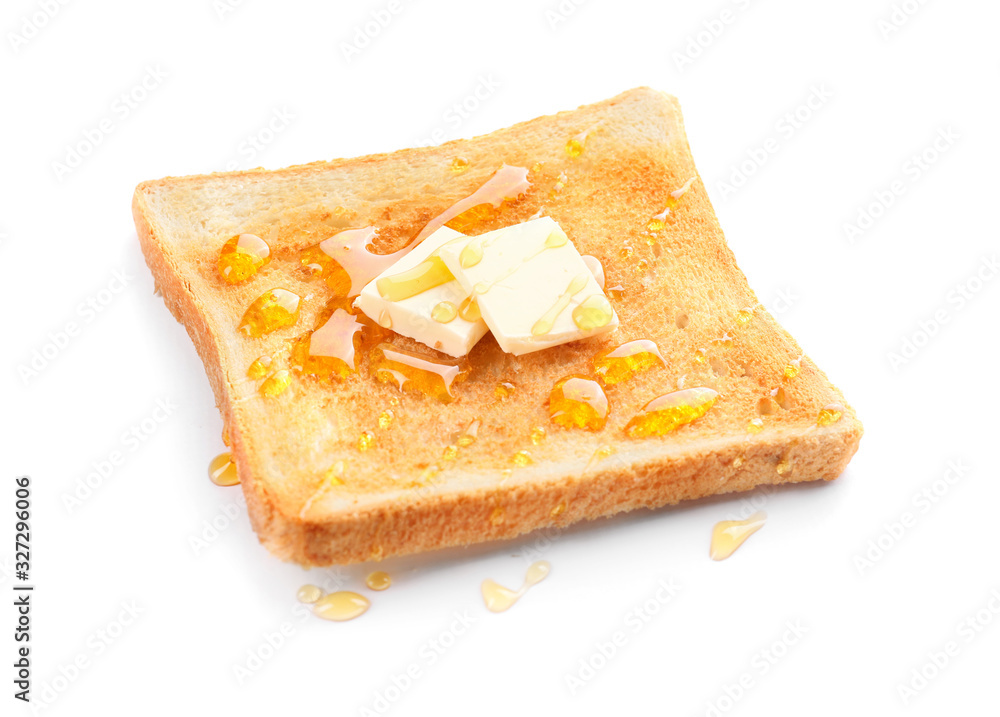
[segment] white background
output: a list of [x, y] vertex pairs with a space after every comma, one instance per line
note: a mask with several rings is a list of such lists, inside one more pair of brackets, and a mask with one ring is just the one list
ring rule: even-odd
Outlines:
[[[69, 2], [44, 18], [41, 1], [6, 0], [1, 15], [0, 285], [3, 299], [2, 564], [4, 714], [22, 712], [11, 696], [13, 475], [33, 476], [34, 688], [52, 714], [364, 714], [408, 667], [421, 675], [393, 698], [391, 714], [713, 714], [879, 714], [996, 713], [1000, 639], [996, 526], [1000, 488], [997, 464], [997, 279], [976, 274], [997, 249], [999, 6], [988, 2], [909, 2], [891, 27], [892, 2], [613, 2], [553, 3], [407, 0], [364, 49], [346, 59], [343, 48], [387, 2], [320, 3], [247, 0], [222, 16], [214, 2]], [[473, 136], [525, 119], [599, 100], [644, 83], [680, 97], [695, 158], [735, 254], [758, 294], [855, 406], [867, 429], [860, 451], [840, 481], [758, 495], [771, 519], [731, 560], [715, 564], [707, 555], [711, 525], [748, 508], [743, 495], [577, 527], [548, 544], [537, 538], [386, 562], [396, 583], [381, 595], [362, 588], [367, 566], [308, 573], [278, 561], [257, 544], [235, 490], [210, 485], [205, 464], [221, 449], [219, 416], [195, 349], [155, 295], [136, 242], [130, 211], [132, 188], [144, 179], [261, 165], [269, 167], [390, 150], [441, 137]], [[373, 597], [370, 613], [349, 624], [322, 623], [295, 606], [294, 591], [305, 581], [343, 584]], [[552, 575], [505, 615], [488, 614], [478, 595], [483, 578], [518, 585], [536, 546], [552, 564]], [[125, 460], [71, 513], [63, 498], [116, 449]], [[903, 191], [853, 242], [844, 227], [897, 180]], [[951, 640], [958, 652], [908, 700], [898, 690]], [[67, 174], [55, 166], [106, 118], [112, 131]], [[777, 146], [734, 193], [720, 184], [771, 137]], [[23, 371], [70, 321], [81, 329], [34, 377]], [[174, 407], [141, 444], [123, 443], [121, 434], [153, 415], [158, 399]], [[655, 596], [660, 579], [682, 587], [647, 623], [633, 612]], [[807, 631], [771, 665], [764, 655], [796, 620]], [[792, 132], [784, 122], [816, 89], [830, 95]], [[97, 314], [82, 308], [112, 282], [118, 271], [128, 282]], [[277, 111], [294, 117], [259, 150], [247, 150]], [[626, 645], [602, 663], [594, 651], [620, 629]], [[485, 78], [478, 107], [458, 122], [452, 106], [467, 100]], [[214, 520], [225, 528], [197, 555], [191, 543]], [[475, 622], [453, 641], [447, 634], [457, 611]], [[600, 666], [573, 692], [566, 675], [581, 677], [581, 659]], [[115, 621], [130, 600], [141, 613], [124, 628]], [[118, 96], [134, 91], [147, 96], [125, 112]], [[957, 481], [944, 483], [950, 460], [964, 467]], [[450, 645], [431, 665], [430, 639]], [[166, 74], [139, 91], [148, 67]], [[691, 42], [725, 10], [727, 22]], [[979, 614], [981, 633], [959, 626]], [[886, 533], [909, 512], [916, 523]], [[894, 362], [908, 339], [920, 347]], [[266, 641], [288, 624], [277, 650]], [[730, 702], [735, 682], [753, 682]], [[918, 495], [936, 487], [933, 504]]]

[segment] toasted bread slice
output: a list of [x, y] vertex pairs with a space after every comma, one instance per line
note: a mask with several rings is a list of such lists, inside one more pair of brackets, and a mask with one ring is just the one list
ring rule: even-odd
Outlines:
[[[835, 479], [857, 450], [863, 428], [841, 394], [757, 300], [728, 248], [690, 154], [677, 101], [668, 95], [642, 87], [588, 107], [536, 119], [477, 138], [381, 155], [321, 162], [274, 171], [258, 170], [146, 181], [135, 191], [133, 211], [141, 248], [169, 309], [186, 327], [203, 360], [228, 432], [253, 526], [268, 549], [279, 557], [306, 565], [340, 564], [516, 536], [532, 530], [768, 484]], [[373, 250], [386, 254], [404, 247], [428, 222], [487, 181], [502, 164], [530, 168], [531, 189], [468, 233], [481, 233], [544, 213], [558, 221], [581, 252], [601, 259], [621, 326], [612, 334], [516, 357], [503, 353], [489, 334], [473, 347], [468, 378], [454, 386], [455, 400], [447, 404], [375, 379], [368, 354], [378, 341], [433, 355], [427, 347], [374, 326], [366, 327], [357, 373], [327, 381], [293, 372], [291, 385], [280, 396], [264, 397], [247, 369], [260, 355], [274, 355], [272, 370], [287, 365], [288, 345], [328, 315], [331, 290], [302, 266], [299, 253], [342, 230], [373, 225], [380, 230]], [[599, 432], [552, 424], [546, 402], [556, 381], [570, 374], [594, 376], [593, 357], [600, 350], [639, 338], [655, 340], [665, 363], [605, 389], [611, 406], [607, 425]], [[720, 395], [706, 416], [661, 436], [630, 438], [623, 428], [652, 398], [685, 387], [713, 387]], [[236, 329], [254, 298], [277, 286], [304, 296], [296, 325], [252, 339]], [[228, 285], [215, 268], [222, 243], [239, 233], [255, 233], [270, 244], [272, 260], [245, 284]], [[655, 233], [646, 225], [668, 205], [669, 194], [696, 178]], [[820, 409], [835, 403], [844, 406], [839, 421], [817, 426]], [[475, 443], [455, 440], [476, 418], [479, 422]], [[454, 158], [467, 159], [467, 170], [455, 172]]]

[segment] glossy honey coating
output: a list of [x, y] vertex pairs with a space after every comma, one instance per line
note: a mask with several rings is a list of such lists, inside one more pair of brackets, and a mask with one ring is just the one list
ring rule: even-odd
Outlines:
[[597, 381], [581, 375], [572, 375], [559, 380], [551, 391], [549, 401], [550, 420], [558, 425], [593, 430], [601, 430], [606, 422], [609, 410], [609, 402], [601, 386]]
[[595, 294], [587, 298], [574, 308], [572, 315], [573, 321], [578, 328], [584, 331], [594, 330], [608, 325], [614, 317], [614, 312], [607, 298], [602, 294]]
[[377, 591], [382, 591], [390, 587], [392, 583], [391, 576], [387, 573], [383, 571], [374, 571], [366, 576], [366, 585], [371, 589]]
[[220, 277], [225, 281], [231, 284], [241, 283], [254, 277], [260, 269], [270, 261], [270, 249], [266, 242], [256, 235], [250, 234], [240, 234], [229, 239], [221, 248], [217, 266]]
[[376, 378], [381, 381], [395, 384], [401, 390], [411, 392], [419, 392], [443, 402], [448, 403], [455, 399], [452, 389], [453, 382], [462, 380], [468, 375], [469, 369], [468, 362], [463, 359], [455, 359], [444, 360], [396, 347], [387, 343], [381, 343], [371, 351], [371, 369]]
[[681, 426], [692, 422], [705, 415], [714, 404], [718, 396], [718, 392], [706, 387], [685, 389], [660, 396], [647, 403], [639, 413], [629, 421], [625, 428], [627, 435], [634, 438], [640, 438], [656, 435], [663, 435]]
[[600, 352], [593, 359], [594, 373], [607, 385], [613, 385], [633, 378], [637, 375], [655, 366], [665, 366], [665, 362], [655, 342], [648, 339], [637, 339]]
[[366, 326], [346, 310], [338, 308], [322, 326], [297, 338], [292, 345], [290, 356], [291, 364], [306, 374], [328, 379], [333, 377], [344, 378], [357, 371], [357, 353], [361, 347]]
[[239, 325], [239, 329], [249, 336], [257, 338], [282, 328], [294, 325], [298, 320], [301, 297], [293, 292], [279, 288], [275, 288], [266, 292], [253, 301], [245, 312]]
[[271, 357], [266, 355], [257, 358], [249, 365], [247, 372], [247, 376], [254, 380], [258, 380], [264, 378], [267, 374], [272, 361]]

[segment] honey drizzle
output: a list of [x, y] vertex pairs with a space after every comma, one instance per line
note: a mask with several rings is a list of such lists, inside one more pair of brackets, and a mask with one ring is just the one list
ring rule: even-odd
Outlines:
[[533, 336], [541, 336], [550, 332], [559, 316], [569, 305], [573, 297], [587, 286], [590, 274], [579, 274], [572, 279], [567, 288], [558, 298], [551, 308], [532, 326], [531, 332]]

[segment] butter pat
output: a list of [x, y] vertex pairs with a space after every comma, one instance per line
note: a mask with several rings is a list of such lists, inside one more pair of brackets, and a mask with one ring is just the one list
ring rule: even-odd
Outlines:
[[355, 306], [380, 325], [455, 357], [465, 356], [489, 329], [483, 320], [462, 309], [468, 294], [454, 278], [438, 254], [449, 243], [464, 240], [465, 235], [446, 227], [441, 227], [363, 288], [355, 302]]
[[612, 331], [619, 325], [618, 318], [590, 269], [573, 244], [555, 221], [548, 217], [542, 217], [464, 240], [447, 243], [440, 250], [440, 257], [467, 294], [471, 295], [478, 304], [482, 317], [504, 352], [520, 355]]

